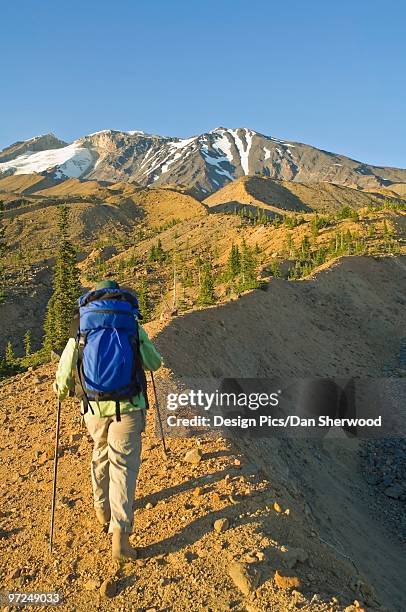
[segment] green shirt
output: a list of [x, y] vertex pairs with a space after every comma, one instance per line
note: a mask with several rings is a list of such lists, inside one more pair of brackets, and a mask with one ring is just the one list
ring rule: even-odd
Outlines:
[[[78, 354], [76, 340], [70, 337], [60, 359], [56, 374], [56, 381], [58, 398], [62, 401], [66, 398], [69, 392], [74, 386], [74, 380], [77, 363]], [[152, 343], [143, 327], [138, 323], [139, 331], [140, 351], [143, 368], [146, 370], [155, 371], [162, 365], [162, 358]], [[116, 412], [116, 403], [113, 401], [101, 401], [99, 402], [91, 401], [90, 405], [95, 415], [101, 417], [114, 416]], [[145, 408], [146, 404], [144, 394], [141, 392], [132, 398], [132, 401], [120, 401], [120, 413], [124, 413]]]

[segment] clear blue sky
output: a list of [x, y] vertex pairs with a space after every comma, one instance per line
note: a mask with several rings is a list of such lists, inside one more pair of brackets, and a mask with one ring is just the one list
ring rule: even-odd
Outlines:
[[406, 167], [406, 69], [406, 2], [366, 0], [291, 0], [287, 2], [270, 0], [73, 0], [63, 2], [45, 0], [2, 3], [0, 22], [0, 149], [14, 141], [51, 131], [68, 141], [101, 129], [140, 129], [148, 132], [185, 137], [223, 125], [229, 127], [246, 126], [266, 134], [307, 143], [368, 162]]

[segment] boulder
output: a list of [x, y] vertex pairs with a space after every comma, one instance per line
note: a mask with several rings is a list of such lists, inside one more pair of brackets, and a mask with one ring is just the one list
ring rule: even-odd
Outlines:
[[248, 595], [256, 589], [259, 583], [259, 573], [249, 565], [235, 561], [229, 564], [228, 573], [235, 585], [244, 595]]
[[197, 465], [201, 460], [203, 455], [202, 451], [198, 448], [196, 448], [189, 450], [185, 455], [184, 460], [189, 463]]
[[274, 580], [277, 587], [281, 589], [287, 590], [296, 589], [300, 588], [301, 584], [300, 580], [297, 576], [291, 575], [286, 575], [282, 574], [276, 569], [274, 576]]

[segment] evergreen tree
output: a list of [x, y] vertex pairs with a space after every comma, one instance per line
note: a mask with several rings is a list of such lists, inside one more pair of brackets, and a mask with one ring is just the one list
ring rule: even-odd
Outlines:
[[198, 285], [200, 291], [201, 284], [202, 272], [203, 263], [202, 259], [200, 255], [197, 255], [196, 259], [195, 260], [195, 265], [197, 273], [198, 281]]
[[155, 244], [153, 244], [150, 249], [148, 259], [148, 261], [153, 262], [157, 261], [156, 260], [156, 248]]
[[351, 219], [358, 220], [359, 216], [358, 212], [354, 209], [347, 205], [346, 205], [342, 207], [337, 216], [338, 219]]
[[394, 230], [393, 226], [388, 223], [386, 219], [385, 219], [383, 223], [383, 234], [385, 238], [392, 237], [394, 236]]
[[311, 245], [309, 237], [306, 234], [302, 239], [300, 247], [301, 255], [305, 258], [309, 255], [310, 251]]
[[278, 278], [282, 275], [281, 274], [279, 263], [277, 260], [273, 260], [271, 263], [270, 269], [271, 273], [274, 278]]
[[25, 356], [28, 357], [32, 352], [32, 335], [30, 330], [29, 330], [25, 333], [23, 341], [24, 343]]
[[319, 233], [319, 230], [327, 226], [328, 224], [328, 218], [323, 216], [320, 216], [316, 213], [312, 218], [310, 224], [310, 226], [313, 238], [316, 239]]
[[292, 257], [294, 252], [294, 243], [293, 238], [290, 232], [286, 234], [286, 248], [288, 253], [288, 257]]
[[201, 271], [201, 275], [200, 288], [198, 298], [198, 304], [203, 305], [210, 305], [215, 303], [214, 282], [211, 266], [209, 262], [206, 262], [202, 267]]
[[156, 245], [152, 245], [149, 254], [148, 260], [151, 262], [162, 262], [166, 259], [166, 254], [164, 250], [163, 249], [162, 244], [160, 239], [158, 239], [158, 241]]
[[266, 225], [269, 223], [269, 218], [264, 209], [261, 209], [257, 208], [257, 215], [256, 222], [257, 224]]
[[326, 261], [327, 255], [327, 251], [325, 247], [320, 247], [317, 251], [313, 253], [313, 265], [318, 266], [322, 264]]
[[138, 299], [139, 308], [140, 312], [143, 317], [143, 322], [147, 322], [151, 319], [152, 315], [150, 299], [147, 282], [144, 277], [136, 288], [136, 292]]
[[239, 249], [237, 245], [232, 244], [227, 263], [227, 267], [226, 274], [227, 280], [234, 280], [241, 271], [241, 258]]
[[191, 269], [188, 267], [183, 270], [181, 276], [181, 281], [183, 288], [189, 288], [193, 286], [193, 275]]
[[241, 258], [241, 278], [240, 289], [243, 290], [253, 289], [258, 287], [257, 274], [256, 268], [257, 264], [255, 255], [253, 251], [246, 243], [244, 238], [242, 243]]
[[58, 251], [55, 263], [53, 278], [53, 293], [48, 303], [44, 327], [44, 338], [43, 345], [44, 351], [48, 355], [52, 349], [62, 349], [67, 341], [73, 316], [77, 306], [77, 299], [80, 293], [79, 271], [76, 264], [76, 251], [68, 236], [69, 224], [69, 211], [66, 205], [60, 207], [59, 214], [59, 242]]
[[12, 367], [16, 364], [16, 360], [13, 347], [10, 341], [9, 341], [6, 346], [4, 360], [7, 367]]

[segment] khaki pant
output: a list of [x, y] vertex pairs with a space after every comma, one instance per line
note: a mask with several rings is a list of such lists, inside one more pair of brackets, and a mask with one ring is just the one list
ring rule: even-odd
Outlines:
[[136, 482], [140, 466], [141, 444], [141, 434], [145, 426], [145, 411], [140, 409], [129, 413], [121, 415], [121, 421], [116, 421], [116, 417], [106, 417], [102, 418], [92, 415], [89, 411], [84, 418], [89, 432], [94, 442], [93, 453], [91, 463], [91, 473], [95, 507], [111, 513], [109, 529], [110, 534], [115, 529], [131, 533], [133, 525], [133, 504]]

